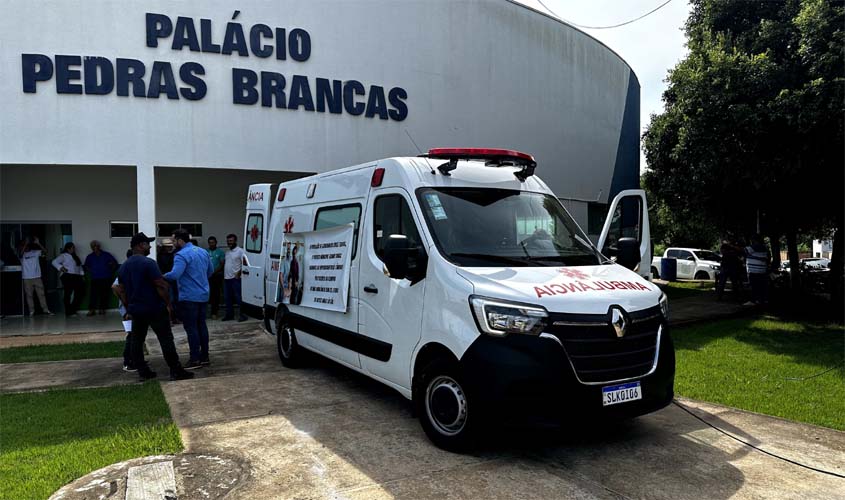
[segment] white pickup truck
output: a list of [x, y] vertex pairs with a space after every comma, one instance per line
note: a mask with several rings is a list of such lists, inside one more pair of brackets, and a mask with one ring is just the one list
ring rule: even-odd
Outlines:
[[662, 257], [654, 257], [652, 260], [651, 270], [653, 278], [660, 279], [661, 261], [662, 258], [673, 258], [677, 259], [677, 279], [683, 279], [708, 280], [715, 280], [720, 268], [720, 263], [721, 259], [720, 255], [712, 251], [708, 250], [689, 248], [668, 248]]

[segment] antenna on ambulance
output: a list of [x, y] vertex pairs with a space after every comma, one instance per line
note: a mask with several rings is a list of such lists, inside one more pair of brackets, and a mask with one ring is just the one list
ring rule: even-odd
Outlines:
[[436, 173], [434, 169], [428, 159], [428, 158], [422, 151], [412, 137], [407, 128], [405, 131], [409, 138], [412, 143], [418, 151], [419, 155], [425, 158], [425, 160], [430, 169], [431, 173], [436, 175]]

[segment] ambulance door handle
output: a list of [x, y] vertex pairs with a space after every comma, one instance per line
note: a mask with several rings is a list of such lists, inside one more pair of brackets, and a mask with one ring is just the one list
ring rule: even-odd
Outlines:
[[242, 270], [242, 274], [245, 275], [249, 275], [249, 271], [247, 270]]
[[377, 294], [378, 292], [378, 288], [373, 284], [369, 284], [371, 285], [364, 286], [363, 290], [368, 293], [372, 293]]

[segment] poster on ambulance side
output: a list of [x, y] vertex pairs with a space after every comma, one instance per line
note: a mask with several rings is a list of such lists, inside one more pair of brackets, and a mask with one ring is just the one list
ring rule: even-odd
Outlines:
[[276, 298], [281, 303], [334, 311], [346, 312], [350, 275], [351, 251], [354, 227], [350, 224], [317, 231], [284, 234], [282, 244]]

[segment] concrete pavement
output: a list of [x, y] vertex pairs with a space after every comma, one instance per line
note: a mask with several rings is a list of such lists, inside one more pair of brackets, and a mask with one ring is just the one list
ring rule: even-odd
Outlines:
[[[189, 455], [237, 457], [249, 471], [242, 485], [227, 498], [516, 498], [533, 499], [562, 498], [789, 498], [814, 499], [845, 498], [845, 480], [813, 471], [763, 453], [712, 428], [708, 423], [775, 455], [841, 475], [845, 474], [845, 433], [694, 401], [680, 401], [696, 418], [675, 404], [654, 414], [603, 428], [523, 431], [508, 428], [493, 436], [476, 452], [465, 455], [450, 454], [432, 446], [411, 414], [410, 404], [398, 394], [366, 377], [319, 358], [302, 370], [288, 370], [279, 365], [273, 338], [254, 328], [246, 331], [221, 333], [213, 337], [211, 369], [199, 369], [195, 380], [161, 383]], [[96, 372], [110, 360], [92, 360], [66, 369]], [[85, 362], [56, 362], [40, 374], [60, 372], [57, 365]], [[160, 357], [151, 355], [156, 370], [167, 375]], [[182, 492], [180, 498], [200, 497], [196, 492]], [[7, 365], [0, 374], [7, 391]], [[104, 378], [125, 376], [100, 372]], [[135, 380], [128, 373], [123, 383]]]

